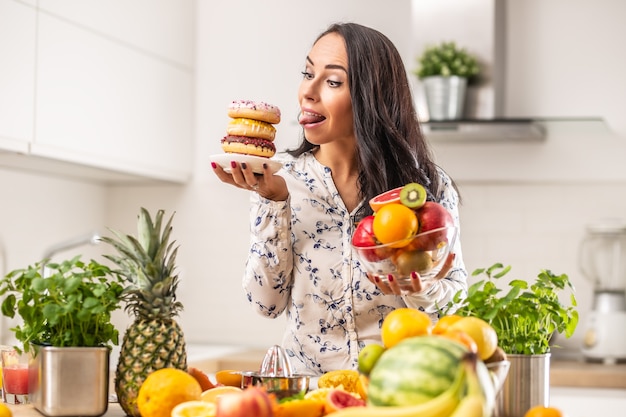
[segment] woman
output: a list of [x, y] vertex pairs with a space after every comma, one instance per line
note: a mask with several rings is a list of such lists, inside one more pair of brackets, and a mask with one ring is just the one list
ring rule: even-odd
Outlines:
[[365, 344], [380, 343], [380, 324], [390, 311], [402, 307], [419, 308], [437, 318], [436, 304], [444, 305], [460, 290], [465, 290], [467, 274], [462, 261], [459, 238], [453, 250], [454, 254], [439, 279], [424, 282], [414, 273], [413, 293], [402, 295], [394, 281], [389, 284], [370, 281], [350, 247], [351, 234], [360, 219], [371, 213], [368, 203], [369, 199], [383, 192], [410, 182], [418, 182], [427, 189], [429, 199], [439, 202], [449, 210], [458, 226], [458, 195], [451, 180], [431, 159], [430, 152], [420, 130], [404, 65], [394, 45], [378, 31], [354, 23], [334, 24], [316, 40], [307, 57], [298, 96], [301, 111], [299, 120], [304, 132], [304, 139], [299, 147], [285, 155], [283, 169], [275, 176], [265, 167], [263, 175], [255, 175], [246, 164], [231, 163], [231, 173], [227, 174], [216, 163], [211, 166], [222, 182], [252, 191], [251, 228], [251, 246], [243, 283], [248, 299], [262, 315], [275, 319], [285, 311], [288, 321], [282, 344], [288, 355], [295, 371], [321, 374], [329, 370], [357, 368], [358, 353]]

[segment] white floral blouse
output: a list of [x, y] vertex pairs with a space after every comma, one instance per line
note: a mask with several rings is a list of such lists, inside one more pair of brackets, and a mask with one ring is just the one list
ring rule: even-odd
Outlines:
[[[467, 275], [462, 258], [459, 235], [453, 250], [456, 255], [452, 270], [426, 293], [407, 296], [384, 295], [368, 280], [350, 243], [358, 207], [352, 213], [348, 212], [334, 184], [330, 169], [319, 163], [310, 152], [296, 159], [288, 155], [279, 155], [284, 164], [278, 175], [285, 177], [290, 193], [288, 200], [279, 202], [269, 200], [252, 193], [251, 222], [251, 244], [243, 284], [248, 299], [259, 314], [273, 319], [286, 312], [287, 322], [282, 345], [290, 359], [293, 371], [318, 374], [337, 369], [356, 369], [359, 350], [366, 344], [380, 342], [380, 330], [383, 319], [391, 311], [400, 307], [418, 308], [436, 317], [435, 303], [442, 305], [448, 302], [458, 290], [467, 288]], [[451, 212], [458, 226], [458, 196], [445, 172], [439, 169], [443, 191], [438, 200]]]

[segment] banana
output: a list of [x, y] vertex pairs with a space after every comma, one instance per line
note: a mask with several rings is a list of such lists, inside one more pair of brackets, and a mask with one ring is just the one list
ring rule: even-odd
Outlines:
[[328, 415], [332, 417], [448, 417], [457, 407], [463, 395], [466, 383], [466, 366], [459, 366], [459, 370], [451, 386], [445, 391], [436, 397], [422, 404], [407, 406], [376, 406], [352, 407], [344, 408]]
[[[491, 384], [491, 379], [481, 381], [481, 376], [479, 373], [477, 358], [476, 354], [469, 354], [464, 357], [462, 362], [466, 372], [466, 391], [465, 395], [461, 400], [453, 412], [449, 417], [491, 417], [494, 407], [494, 394], [490, 389], [490, 385], [484, 386], [483, 383]], [[490, 375], [486, 374], [487, 378]]]

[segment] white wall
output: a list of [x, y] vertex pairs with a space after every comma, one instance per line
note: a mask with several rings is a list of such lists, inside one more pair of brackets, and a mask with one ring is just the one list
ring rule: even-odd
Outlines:
[[[46, 246], [102, 224], [133, 233], [139, 206], [176, 212], [173, 231], [180, 245], [179, 264], [182, 281], [178, 295], [186, 306], [181, 318], [188, 342], [236, 344], [265, 347], [280, 341], [283, 319], [268, 320], [254, 314], [244, 298], [240, 283], [247, 251], [248, 231], [248, 194], [222, 185], [211, 173], [208, 158], [212, 153], [221, 153], [219, 143], [227, 123], [226, 106], [230, 100], [240, 98], [262, 99], [280, 105], [285, 117], [278, 127], [277, 146], [282, 149], [297, 143], [298, 130], [294, 123], [297, 110], [296, 94], [304, 57], [315, 36], [334, 20], [353, 20], [377, 27], [390, 36], [402, 52], [408, 67], [412, 67], [414, 53], [410, 36], [410, 1], [383, 2], [370, 0], [318, 1], [313, 6], [287, 0], [224, 2], [198, 1], [197, 19], [196, 102], [196, 157], [193, 181], [186, 186], [150, 187], [113, 187], [109, 189], [79, 182], [0, 170], [0, 241], [6, 246], [8, 268], [22, 267], [39, 256]], [[623, 115], [626, 111], [624, 80], [626, 54], [618, 43], [626, 37], [626, 28], [617, 21], [626, 14], [622, 0], [510, 2], [509, 59], [517, 64], [508, 68], [508, 113], [515, 115], [556, 116], [596, 115], [606, 117], [622, 144], [626, 136]], [[590, 305], [590, 287], [578, 272], [576, 250], [586, 223], [604, 216], [626, 216], [626, 183], [622, 181], [594, 181], [580, 184], [576, 181], [478, 181], [462, 179], [475, 168], [475, 160], [454, 159], [454, 166], [447, 166], [440, 147], [437, 156], [451, 172], [458, 172], [464, 203], [461, 209], [465, 260], [470, 270], [498, 261], [513, 264], [513, 274], [532, 279], [541, 267], [570, 274], [577, 287], [582, 317]], [[573, 142], [574, 147], [590, 147], [589, 158], [594, 158], [593, 139]], [[570, 161], [554, 157], [552, 170], [567, 169]], [[496, 146], [484, 151], [516, 156], [513, 150]], [[568, 142], [545, 143], [555, 148], [568, 156]], [[530, 160], [528, 169], [537, 169]]]

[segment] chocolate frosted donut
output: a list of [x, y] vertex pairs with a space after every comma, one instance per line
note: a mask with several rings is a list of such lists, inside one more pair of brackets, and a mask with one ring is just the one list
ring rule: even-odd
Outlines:
[[228, 135], [221, 140], [221, 146], [225, 153], [232, 153], [252, 155], [263, 157], [271, 157], [276, 153], [275, 145], [270, 141], [265, 139], [242, 136]]

